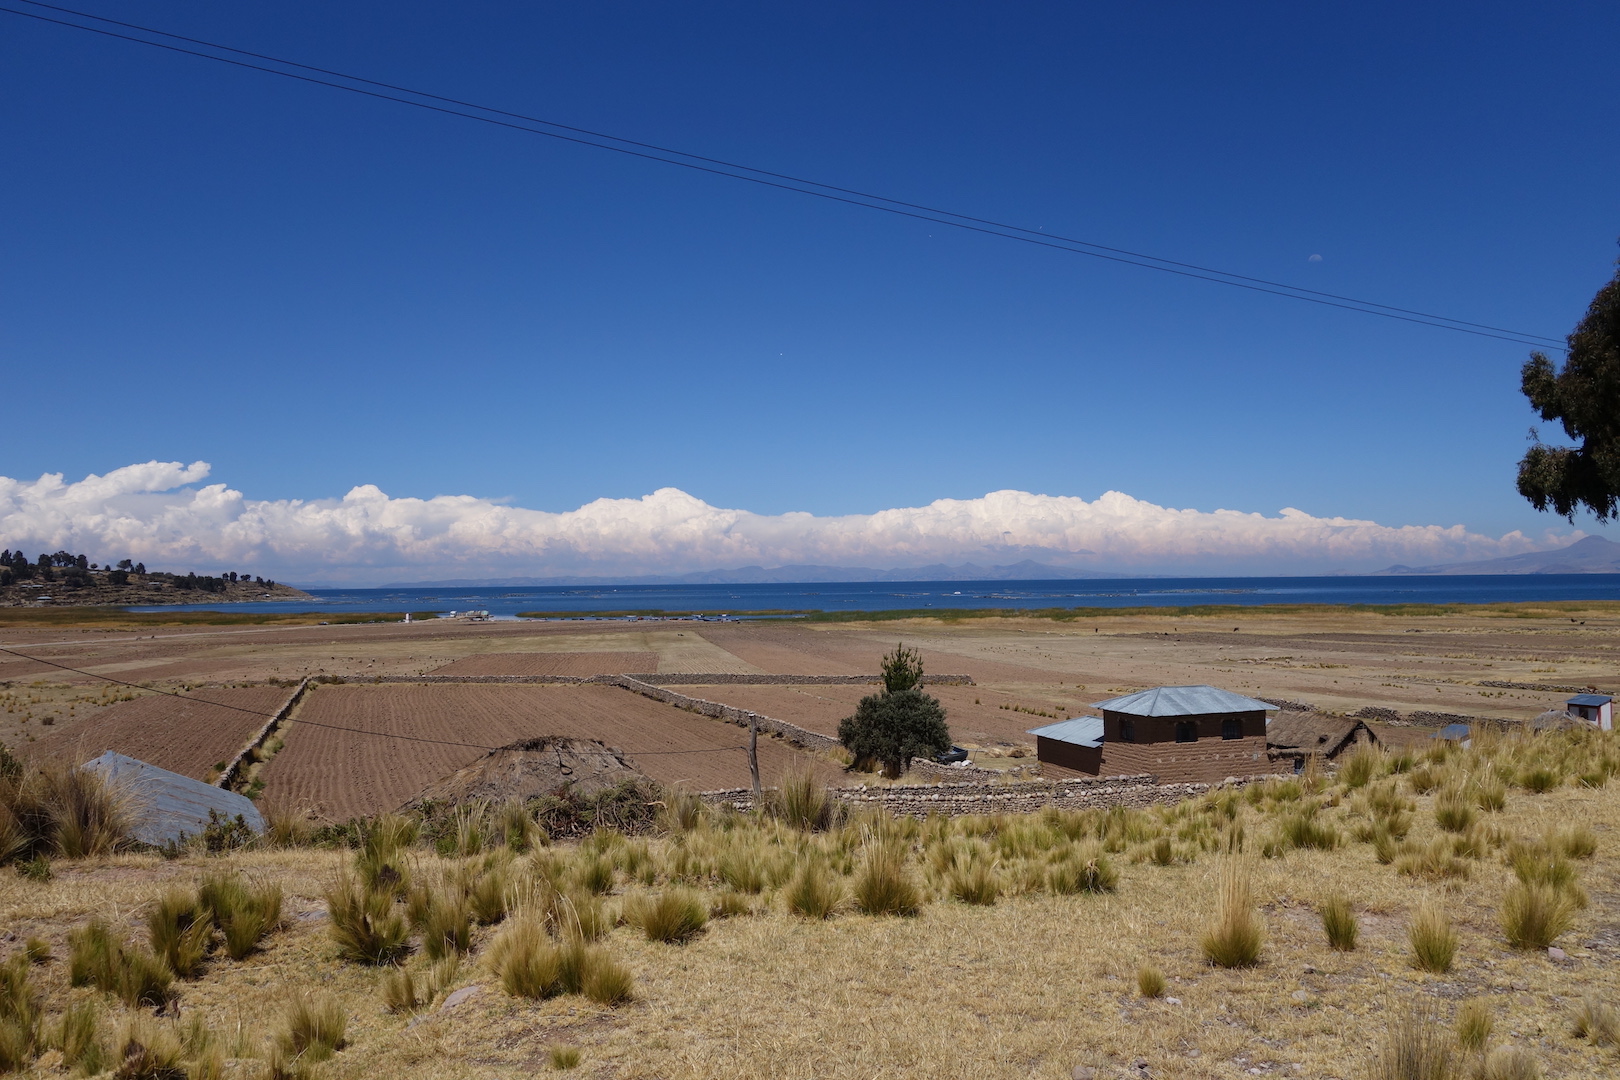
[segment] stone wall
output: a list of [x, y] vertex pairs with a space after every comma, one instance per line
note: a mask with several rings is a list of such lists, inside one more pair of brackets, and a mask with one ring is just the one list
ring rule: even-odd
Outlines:
[[837, 739], [770, 717], [732, 706], [709, 701], [645, 682], [633, 676], [594, 676], [590, 681], [616, 685], [654, 699], [744, 727], [755, 721], [761, 732], [782, 737], [790, 743], [815, 752], [825, 752], [843, 749]]
[[[803, 675], [781, 674], [667, 673], [663, 674], [631, 674], [627, 677], [643, 682], [666, 686], [675, 685], [861, 685], [882, 683], [882, 675]], [[976, 685], [971, 676], [962, 674], [924, 675], [923, 685]]]
[[[1159, 784], [1153, 775], [1014, 783], [971, 782], [947, 784], [829, 789], [829, 794], [852, 807], [876, 807], [897, 815], [908, 816], [1022, 813], [1035, 813], [1051, 805], [1066, 810], [1104, 809], [1116, 806], [1137, 807], [1179, 802], [1216, 788], [1244, 786], [1251, 778], [1229, 778], [1219, 783]], [[702, 792], [702, 799], [711, 805], [730, 804], [741, 810], [752, 810], [752, 794], [748, 789]]]

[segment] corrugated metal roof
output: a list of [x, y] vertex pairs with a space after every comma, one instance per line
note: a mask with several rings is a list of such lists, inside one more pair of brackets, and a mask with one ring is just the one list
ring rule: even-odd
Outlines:
[[1612, 702], [1612, 697], [1604, 695], [1592, 694], [1581, 694], [1567, 699], [1566, 704], [1578, 705], [1592, 707], [1599, 707]]
[[1159, 717], [1260, 711], [1277, 711], [1277, 706], [1207, 685], [1159, 687], [1095, 703], [1093, 707], [1132, 715]]
[[1450, 741], [1463, 741], [1470, 738], [1471, 732], [1469, 725], [1462, 723], [1453, 723], [1445, 726], [1435, 733], [1434, 738]]
[[200, 832], [208, 825], [210, 808], [229, 821], [240, 815], [254, 832], [264, 832], [264, 821], [252, 801], [243, 796], [108, 750], [99, 757], [85, 764], [84, 768], [94, 770], [129, 793], [136, 803], [134, 838], [157, 847]]
[[1035, 729], [1031, 729], [1027, 733], [1040, 737], [1092, 748], [1102, 747], [1104, 739], [1104, 723], [1101, 717], [1077, 717]]

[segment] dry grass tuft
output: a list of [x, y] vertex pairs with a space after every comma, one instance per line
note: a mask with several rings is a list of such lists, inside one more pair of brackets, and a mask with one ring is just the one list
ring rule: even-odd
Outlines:
[[1450, 970], [1458, 947], [1458, 939], [1449, 917], [1440, 905], [1431, 900], [1421, 904], [1408, 926], [1408, 936], [1412, 954], [1412, 963], [1417, 969], [1433, 973], [1444, 973]]
[[842, 883], [834, 871], [820, 859], [810, 859], [804, 863], [783, 892], [789, 912], [812, 919], [825, 919], [832, 916], [843, 901]]
[[192, 979], [200, 975], [212, 943], [213, 926], [194, 893], [173, 886], [163, 894], [148, 913], [145, 920], [151, 948], [154, 954], [164, 960], [175, 975], [183, 979]]
[[1216, 918], [1202, 936], [1201, 945], [1206, 960], [1212, 965], [1227, 968], [1246, 968], [1258, 964], [1264, 936], [1263, 926], [1254, 905], [1247, 867], [1233, 860], [1223, 868], [1217, 898]]
[[1548, 846], [1570, 858], [1583, 860], [1592, 858], [1597, 853], [1598, 843], [1596, 834], [1588, 824], [1574, 824], [1555, 830], [1548, 836]]
[[280, 925], [283, 896], [281, 885], [273, 883], [251, 885], [239, 875], [218, 873], [205, 878], [198, 891], [198, 903], [224, 937], [226, 953], [234, 960], [241, 960], [257, 949], [274, 928]]
[[1136, 978], [1138, 990], [1142, 997], [1155, 999], [1163, 997], [1167, 986], [1166, 978], [1161, 970], [1155, 966], [1148, 964], [1144, 964], [1138, 967]]
[[923, 897], [906, 867], [905, 853], [899, 843], [876, 841], [869, 844], [865, 859], [853, 882], [852, 892], [856, 906], [863, 914], [915, 917], [921, 910]]
[[776, 791], [767, 793], [765, 803], [767, 813], [794, 828], [805, 831], [824, 831], [838, 824], [841, 806], [809, 770], [798, 770], [784, 777]]
[[1435, 800], [1434, 813], [1437, 825], [1444, 831], [1455, 833], [1466, 833], [1473, 825], [1476, 819], [1476, 809], [1464, 792], [1456, 788], [1447, 787], [1440, 792]]
[[1492, 1051], [1485, 1059], [1479, 1074], [1481, 1080], [1540, 1080], [1542, 1073], [1539, 1063], [1529, 1052], [1521, 1048], [1510, 1046], [1502, 1046]]
[[1504, 898], [1501, 913], [1501, 921], [1505, 937], [1513, 948], [1522, 950], [1547, 948], [1573, 925], [1576, 903], [1567, 892], [1548, 885], [1519, 882], [1510, 888]]
[[578, 1047], [570, 1046], [552, 1047], [548, 1054], [548, 1062], [553, 1070], [564, 1071], [574, 1069], [580, 1064], [582, 1057], [581, 1051]]
[[1046, 885], [1054, 895], [1112, 892], [1118, 887], [1118, 872], [1100, 848], [1093, 847], [1078, 851], [1072, 851], [1048, 868]]
[[167, 964], [149, 952], [131, 949], [124, 938], [113, 931], [104, 920], [98, 918], [69, 932], [70, 982], [73, 986], [92, 985], [119, 998], [132, 1008], [141, 1005], [161, 1007], [169, 1000], [173, 976]]
[[170, 1026], [157, 1024], [144, 1018], [137, 1018], [127, 1025], [116, 1042], [114, 1080], [187, 1080], [188, 1072], [184, 1063], [184, 1047], [179, 1037]]
[[104, 1071], [110, 1065], [108, 1048], [100, 1037], [100, 1014], [96, 1001], [70, 1003], [59, 1021], [53, 1042], [62, 1055], [62, 1066], [86, 1076], [94, 1076]]
[[704, 930], [708, 919], [707, 906], [701, 896], [691, 890], [671, 888], [653, 897], [642, 894], [627, 902], [625, 909], [625, 920], [641, 929], [649, 941], [679, 944], [687, 942]]
[[1359, 935], [1359, 924], [1347, 897], [1341, 894], [1335, 894], [1323, 901], [1319, 911], [1326, 937], [1331, 948], [1338, 951], [1355, 951]]
[[282, 1053], [297, 1062], [312, 1064], [327, 1060], [346, 1045], [347, 1016], [340, 1001], [330, 994], [304, 994], [295, 999], [287, 1009], [281, 1030], [276, 1037], [276, 1045]]
[[42, 1000], [40, 993], [31, 980], [30, 965], [25, 955], [16, 955], [0, 967], [0, 1070], [19, 1071], [26, 1068], [40, 1040], [40, 1027]]
[[1453, 1080], [1457, 1072], [1449, 1042], [1435, 1024], [1415, 1012], [1399, 1018], [1387, 1028], [1383, 1045], [1369, 1072], [1370, 1080]]
[[1576, 1037], [1590, 1040], [1596, 1046], [1611, 1046], [1620, 1044], [1620, 1011], [1593, 995], [1584, 996], [1573, 1017], [1572, 1030]]
[[330, 921], [330, 932], [343, 958], [359, 963], [377, 965], [392, 963], [408, 949], [408, 928], [405, 920], [395, 909], [393, 892], [368, 890], [351, 877], [344, 876], [329, 886], [325, 895]]
[[1494, 1028], [1494, 1019], [1487, 1001], [1474, 997], [1462, 1003], [1458, 1009], [1456, 1019], [1456, 1033], [1458, 1044], [1467, 1052], [1482, 1052]]
[[995, 868], [987, 858], [963, 855], [956, 858], [947, 876], [946, 887], [950, 896], [966, 904], [982, 906], [993, 905], [1001, 894], [1002, 886], [1000, 878]]

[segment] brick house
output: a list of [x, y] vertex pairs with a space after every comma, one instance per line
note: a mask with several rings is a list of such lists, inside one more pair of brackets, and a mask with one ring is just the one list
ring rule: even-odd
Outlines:
[[1280, 769], [1267, 755], [1266, 713], [1278, 707], [1207, 685], [1159, 687], [1095, 703], [1103, 717], [1082, 717], [1031, 731], [1037, 738], [1037, 755], [1048, 775], [1080, 774], [1105, 776], [1154, 774], [1160, 783], [1217, 782], [1225, 778], [1267, 775]]

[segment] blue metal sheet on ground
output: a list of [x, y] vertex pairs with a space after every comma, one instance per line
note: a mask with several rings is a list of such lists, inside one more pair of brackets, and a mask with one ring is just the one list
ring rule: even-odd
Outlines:
[[263, 833], [263, 819], [253, 802], [246, 797], [109, 750], [83, 767], [100, 773], [110, 782], [129, 794], [135, 806], [133, 837], [139, 841], [157, 846], [179, 842], [187, 836], [202, 832], [208, 823], [210, 809], [226, 820], [234, 820], [239, 814], [254, 832]]

